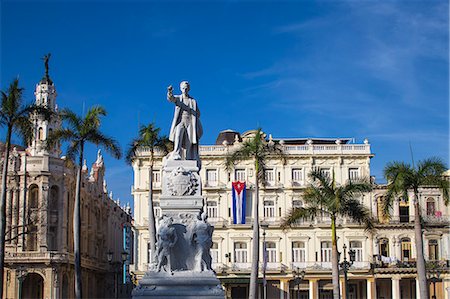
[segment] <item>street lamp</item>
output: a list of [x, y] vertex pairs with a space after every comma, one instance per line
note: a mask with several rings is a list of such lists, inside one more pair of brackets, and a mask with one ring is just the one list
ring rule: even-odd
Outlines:
[[266, 273], [266, 269], [268, 260], [266, 244], [265, 238], [266, 236], [266, 229], [268, 228], [268, 224], [266, 223], [262, 223], [261, 226], [263, 230], [263, 274], [263, 299], [267, 299], [267, 288]]
[[441, 273], [439, 270], [434, 270], [429, 272], [429, 279], [433, 284], [433, 296], [430, 298], [435, 299], [436, 299], [436, 283], [440, 281], [440, 277]]
[[345, 298], [348, 299], [349, 297], [348, 279], [347, 276], [348, 271], [353, 264], [355, 260], [355, 255], [356, 253], [353, 249], [349, 250], [349, 257], [350, 261], [347, 261], [346, 253], [346, 249], [347, 249], [346, 245], [344, 244], [343, 248], [344, 252], [344, 258], [343, 262], [339, 263], [339, 265], [343, 271], [344, 272], [345, 292]]
[[107, 254], [107, 259], [109, 264], [113, 267], [114, 271], [114, 298], [118, 299], [118, 291], [117, 274], [117, 262], [113, 262], [113, 258], [114, 254], [112, 251], [108, 251]]
[[297, 277], [294, 280], [294, 282], [297, 286], [297, 298], [300, 299], [300, 285], [302, 281], [303, 281], [306, 274], [304, 270], [300, 271], [300, 268], [298, 267], [296, 267], [296, 271], [294, 271], [294, 275]]

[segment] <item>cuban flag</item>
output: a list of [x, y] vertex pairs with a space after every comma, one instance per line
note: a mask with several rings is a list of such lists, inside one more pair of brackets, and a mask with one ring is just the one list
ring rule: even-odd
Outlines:
[[245, 213], [246, 203], [246, 187], [245, 182], [235, 181], [237, 182], [232, 182], [232, 189], [233, 211], [233, 224], [245, 224], [245, 219], [246, 211]]

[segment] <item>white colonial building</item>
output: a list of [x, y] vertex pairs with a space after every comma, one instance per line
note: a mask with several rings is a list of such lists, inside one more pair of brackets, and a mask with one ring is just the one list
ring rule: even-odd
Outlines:
[[[260, 191], [261, 242], [266, 242], [267, 264], [265, 273], [267, 298], [332, 298], [331, 267], [331, 238], [330, 219], [325, 216], [316, 218], [313, 222], [302, 222], [295, 228], [284, 231], [279, 227], [283, 217], [293, 208], [303, 206], [302, 194], [308, 183], [308, 172], [317, 168], [334, 175], [337, 181], [343, 183], [356, 177], [370, 177], [370, 162], [373, 155], [368, 139], [359, 145], [346, 138], [311, 138], [277, 139], [272, 140], [281, 143], [286, 157], [285, 161], [276, 158], [270, 159], [266, 165], [266, 182]], [[237, 165], [233, 171], [227, 171], [225, 167], [225, 156], [232, 151], [244, 140], [252, 136], [255, 131], [249, 131], [243, 134], [228, 130], [220, 133], [215, 145], [200, 146], [202, 164], [201, 175], [205, 209], [215, 228], [211, 252], [214, 268], [224, 287], [228, 298], [246, 298], [250, 274], [252, 234], [251, 230], [252, 202], [255, 198], [254, 190], [255, 173], [252, 161], [245, 161]], [[417, 291], [413, 224], [414, 216], [413, 206], [408, 199], [395, 201], [393, 216], [389, 222], [381, 217], [378, 206], [386, 191], [384, 186], [377, 186], [373, 192], [364, 195], [360, 199], [370, 210], [377, 221], [376, 230], [372, 233], [366, 232], [363, 227], [346, 219], [338, 219], [338, 248], [341, 252], [344, 244], [355, 251], [355, 260], [349, 272], [349, 298], [403, 298], [416, 298]], [[427, 225], [424, 235], [426, 259], [439, 262], [441, 274], [436, 284], [436, 298], [449, 298], [450, 277], [448, 272], [449, 248], [449, 208], [444, 205], [441, 193], [433, 188], [422, 188], [420, 198]], [[140, 278], [145, 272], [149, 263], [148, 238], [148, 184], [149, 152], [142, 148], [134, 165], [134, 184], [131, 191], [134, 197], [135, 239], [135, 263], [133, 271]], [[246, 224], [232, 224], [232, 184], [235, 180], [246, 182], [247, 199]], [[158, 199], [161, 191], [161, 154], [154, 162], [154, 208], [156, 216], [161, 216]], [[260, 273], [260, 298], [263, 296], [263, 273]], [[260, 259], [262, 264], [264, 254], [259, 251]], [[301, 271], [306, 275], [299, 280]], [[433, 283], [430, 290], [433, 296]]]

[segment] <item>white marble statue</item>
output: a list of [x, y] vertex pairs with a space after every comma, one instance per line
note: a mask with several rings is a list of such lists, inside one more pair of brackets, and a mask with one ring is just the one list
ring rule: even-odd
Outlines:
[[102, 167], [104, 162], [103, 159], [103, 157], [101, 153], [101, 149], [98, 149], [96, 162], [95, 163], [98, 167]]
[[[202, 126], [200, 120], [200, 112], [198, 108], [196, 100], [191, 97], [188, 93], [190, 89], [189, 83], [186, 81], [180, 82], [181, 95], [173, 95], [173, 86], [168, 87], [167, 97], [168, 101], [175, 103], [175, 108], [174, 115], [170, 131], [169, 140], [175, 143], [173, 152], [169, 155], [169, 159], [176, 160], [195, 160], [200, 162], [198, 148], [199, 141], [203, 133]], [[185, 151], [185, 155], [183, 155], [183, 148]]]
[[206, 214], [204, 211], [201, 216], [201, 220], [196, 221], [192, 238], [192, 242], [195, 248], [195, 256], [194, 271], [198, 271], [200, 272], [208, 270], [212, 270], [212, 258], [210, 254], [210, 249], [212, 245], [212, 236], [214, 228], [210, 224], [206, 222]]
[[157, 244], [158, 250], [157, 252], [158, 256], [158, 260], [157, 271], [160, 272], [162, 267], [165, 272], [172, 272], [171, 263], [171, 250], [176, 243], [178, 238], [175, 229], [172, 224], [173, 224], [173, 220], [171, 217], [163, 216], [161, 219], [161, 225], [158, 232], [158, 239]]

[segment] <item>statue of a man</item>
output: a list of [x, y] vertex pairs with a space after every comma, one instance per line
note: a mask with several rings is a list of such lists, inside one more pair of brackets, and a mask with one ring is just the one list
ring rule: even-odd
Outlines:
[[210, 249], [212, 246], [212, 236], [214, 228], [213, 226], [206, 222], [206, 213], [203, 213], [201, 219], [196, 221], [194, 226], [192, 238], [192, 242], [195, 248], [194, 267], [194, 271], [203, 272], [203, 271], [212, 270], [212, 258], [210, 254]]
[[[168, 101], [175, 103], [175, 108], [174, 115], [170, 131], [169, 140], [174, 141], [174, 151], [170, 154], [169, 159], [178, 160], [184, 159], [189, 160], [196, 160], [200, 163], [198, 148], [199, 141], [203, 133], [202, 126], [199, 118], [200, 114], [197, 103], [188, 93], [190, 89], [189, 83], [186, 81], [180, 82], [181, 95], [173, 95], [173, 90], [172, 85], [168, 87], [167, 97]], [[183, 149], [187, 152], [183, 158]]]

